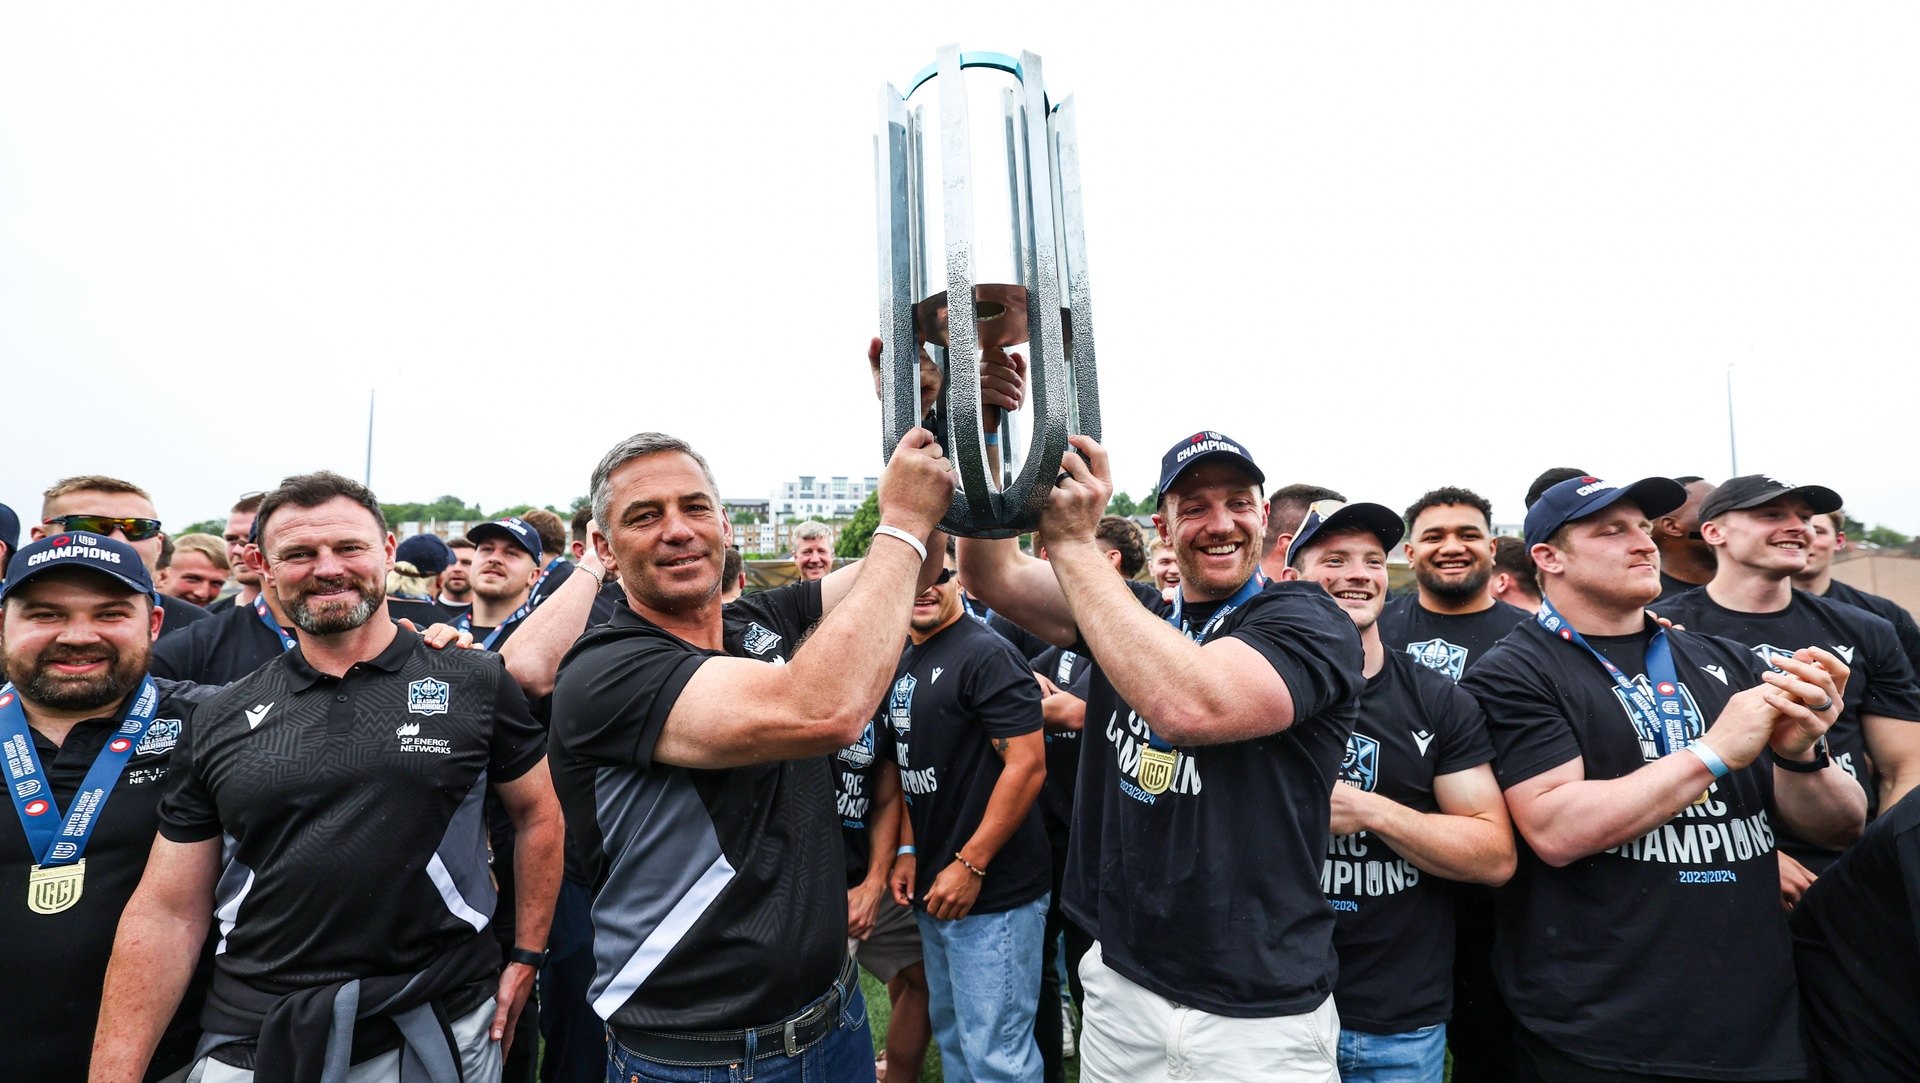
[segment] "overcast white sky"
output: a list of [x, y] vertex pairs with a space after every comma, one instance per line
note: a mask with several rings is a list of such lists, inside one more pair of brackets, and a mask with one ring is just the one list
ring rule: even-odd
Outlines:
[[1920, 532], [1920, 491], [1909, 472], [1920, 352], [1920, 10], [1909, 4], [1176, 4], [334, 5], [10, 3], [0, 9], [1, 499], [31, 516], [55, 476], [104, 471], [146, 484], [170, 525], [221, 515], [236, 494], [318, 466], [361, 474], [368, 389], [380, 392], [372, 483], [384, 499], [567, 504], [609, 444], [642, 428], [687, 436], [710, 456], [727, 496], [757, 496], [795, 474], [874, 473], [879, 465], [878, 418], [862, 356], [876, 322], [872, 145], [880, 85], [905, 82], [942, 44], [1043, 55], [1051, 94], [1077, 96], [1106, 429], [1120, 489], [1145, 491], [1169, 442], [1205, 427], [1245, 441], [1276, 483], [1306, 479], [1397, 507], [1443, 482], [1480, 489], [1508, 522], [1541, 467], [1572, 465], [1612, 478], [1729, 472], [1724, 372], [1734, 364], [1741, 467], [1839, 488], [1858, 518]]

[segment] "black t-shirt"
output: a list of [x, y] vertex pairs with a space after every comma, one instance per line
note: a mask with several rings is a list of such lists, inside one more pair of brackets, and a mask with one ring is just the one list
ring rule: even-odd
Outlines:
[[[284, 641], [263, 623], [253, 606], [234, 606], [193, 625], [176, 637], [164, 637], [154, 646], [150, 671], [156, 676], [216, 686], [238, 681], [284, 652]], [[288, 635], [296, 634], [290, 628], [284, 629]]]
[[1680, 579], [1669, 574], [1664, 569], [1659, 572], [1659, 579], [1661, 586], [1661, 592], [1653, 606], [1657, 610], [1662, 602], [1695, 589], [1701, 585]]
[[[1714, 782], [1702, 800], [1639, 838], [1555, 869], [1541, 860], [1521, 836], [1517, 873], [1501, 892], [1494, 967], [1507, 1003], [1527, 1030], [1574, 1060], [1603, 1069], [1721, 1080], [1799, 1079], [1802, 1069], [1787, 932], [1780, 908], [1770, 759], [1765, 757]], [[1583, 760], [1586, 779], [1620, 779], [1658, 757], [1658, 748], [1598, 660], [1529, 620], [1478, 661], [1461, 684], [1486, 713], [1500, 782], [1507, 789], [1577, 758]], [[1690, 740], [1705, 732], [1735, 692], [1757, 683], [1763, 668], [1747, 649], [1731, 641], [1692, 632], [1671, 632], [1672, 655]], [[1636, 683], [1645, 683], [1643, 652], [1655, 626], [1650, 619], [1640, 635], [1587, 639]]]
[[860, 740], [836, 753], [834, 759], [834, 775], [836, 808], [841, 819], [842, 835], [845, 851], [847, 887], [852, 888], [866, 879], [871, 855], [870, 819], [879, 759], [877, 751], [875, 723], [870, 719]]
[[[1151, 788], [1141, 785], [1142, 750], [1149, 747], [1149, 724], [1124, 703], [1101, 668], [1127, 666], [1127, 658], [1098, 660], [1090, 688], [1064, 894], [1064, 912], [1099, 941], [1105, 962], [1131, 981], [1176, 1002], [1224, 1016], [1248, 1018], [1302, 1013], [1314, 1009], [1331, 993], [1334, 975], [1333, 914], [1317, 884], [1329, 837], [1329, 797], [1351, 732], [1363, 679], [1360, 641], [1350, 619], [1317, 583], [1275, 582], [1225, 619], [1209, 638], [1238, 638], [1269, 661], [1291, 692], [1296, 721], [1282, 732], [1242, 742], [1174, 750], [1177, 758], [1164, 788], [1149, 764]], [[1187, 619], [1204, 622], [1207, 607], [1192, 606]]]
[[698, 1031], [766, 1025], [795, 1012], [831, 987], [846, 956], [845, 862], [834, 802], [831, 755], [707, 771], [657, 763], [652, 752], [685, 683], [708, 658], [725, 655], [783, 665], [823, 612], [818, 581], [748, 595], [724, 609], [724, 651], [700, 650], [626, 608], [576, 642], [561, 665], [554, 701], [551, 747], [556, 789], [597, 894], [593, 917], [595, 972], [588, 995], [599, 1015], [620, 1027]]
[[494, 910], [481, 805], [486, 783], [517, 779], [544, 755], [543, 735], [528, 714], [524, 697], [496, 656], [477, 651], [434, 650], [403, 628], [383, 653], [337, 679], [312, 669], [296, 647], [200, 704], [178, 746], [160, 809], [160, 834], [187, 844], [227, 836], [226, 863], [216, 894], [217, 969], [256, 988], [299, 988], [364, 976], [412, 973], [486, 929]]
[[1013, 644], [1023, 657], [1031, 661], [1053, 648], [1049, 643], [1018, 625], [998, 612], [987, 611], [984, 624]]
[[1389, 650], [1404, 652], [1428, 668], [1440, 672], [1457, 682], [1492, 646], [1530, 616], [1525, 611], [1496, 599], [1488, 609], [1462, 615], [1438, 614], [1420, 605], [1417, 594], [1411, 593], [1389, 600], [1378, 621], [1383, 642]]
[[[875, 718], [881, 756], [896, 763], [918, 853], [913, 904], [921, 910], [934, 880], [979, 827], [1004, 766], [989, 742], [1037, 732], [1042, 728], [1038, 685], [1017, 649], [980, 622], [962, 618], [903, 652], [893, 683]], [[1003, 912], [1041, 897], [1051, 887], [1051, 856], [1037, 808], [1032, 808], [993, 858], [970, 914]]]
[[413, 622], [416, 631], [425, 632], [431, 625], [439, 623], [452, 624], [452, 615], [436, 603], [417, 599], [387, 598], [387, 605], [390, 618], [395, 621], [407, 619]]
[[1790, 916], [1805, 1028], [1814, 1059], [1831, 1081], [1920, 1080], [1920, 1044], [1913, 1035], [1920, 1016], [1920, 792], [1911, 792], [1877, 819], [1851, 849], [1821, 875]]
[[[1340, 961], [1335, 993], [1343, 1028], [1377, 1034], [1395, 1034], [1444, 1022], [1451, 1016], [1454, 946], [1453, 895], [1444, 884], [1400, 856], [1385, 840], [1365, 831], [1332, 838], [1322, 870], [1321, 886], [1336, 914], [1334, 945]], [[1387, 651], [1382, 670], [1367, 681], [1340, 771], [1340, 780], [1426, 814], [1439, 811], [1433, 779], [1488, 763], [1493, 755], [1484, 718], [1475, 702], [1443, 675], [1419, 665], [1409, 655]]]
[[216, 616], [235, 607], [238, 597], [238, 593], [221, 596], [208, 604], [205, 609], [209, 616]]
[[596, 594], [591, 606], [588, 627], [598, 627], [608, 623], [616, 612], [627, 607], [624, 589], [617, 581], [608, 581], [603, 583]]
[[[1817, 646], [1836, 654], [1852, 669], [1839, 714], [1827, 733], [1832, 759], [1862, 785], [1867, 801], [1869, 819], [1877, 812], [1877, 787], [1870, 773], [1870, 756], [1860, 718], [1863, 712], [1920, 723], [1920, 689], [1890, 623], [1863, 610], [1798, 591], [1791, 592], [1788, 607], [1773, 613], [1745, 613], [1725, 608], [1712, 600], [1703, 587], [1663, 602], [1656, 611], [1662, 616], [1695, 631], [1732, 639], [1748, 646], [1763, 666], [1771, 654], [1789, 654], [1802, 647]], [[1819, 873], [1837, 854], [1782, 831], [1782, 848]]]
[[[1070, 826], [1083, 735], [1076, 731], [1048, 731], [1044, 735], [1047, 773], [1038, 803], [1044, 824], [1051, 831], [1066, 832]], [[1031, 661], [1034, 671], [1048, 678], [1060, 690], [1084, 700], [1088, 697], [1092, 670], [1091, 659], [1074, 651], [1053, 647]]]
[[1894, 627], [1902, 649], [1916, 673], [1920, 675], [1920, 626], [1909, 611], [1890, 599], [1863, 591], [1844, 582], [1832, 580], [1826, 593], [1821, 597], [1869, 611], [1889, 621]]
[[[13, 805], [0, 815], [0, 935], [6, 942], [6, 981], [0, 981], [0, 1051], [9, 1078], [57, 1083], [85, 1081], [105, 973], [121, 913], [145, 870], [158, 821], [156, 810], [182, 726], [191, 713], [190, 697], [203, 697], [209, 691], [156, 678], [160, 699], [155, 715], [158, 728], [140, 739], [96, 818], [84, 857], [85, 867], [82, 895], [69, 909], [53, 914], [37, 914], [27, 907], [29, 868], [35, 861]], [[117, 735], [122, 717], [116, 715], [77, 722], [59, 747], [29, 729], [45, 775], [44, 783], [60, 813], [68, 813], [84, 778], [106, 743]], [[209, 971], [203, 964], [166, 1029], [146, 1077], [158, 1078], [190, 1064], [199, 1034], [197, 1018]]]
[[163, 641], [188, 628], [193, 624], [208, 619], [210, 615], [205, 609], [184, 600], [164, 595], [159, 599], [164, 615], [159, 641]]

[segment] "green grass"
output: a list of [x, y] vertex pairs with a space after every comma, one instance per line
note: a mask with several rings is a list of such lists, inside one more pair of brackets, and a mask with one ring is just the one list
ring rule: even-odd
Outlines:
[[[885, 986], [864, 970], [860, 970], [860, 977], [877, 1056], [883, 1043], [890, 1011], [890, 1004]], [[938, 1045], [934, 1043], [930, 1045], [919, 1079], [921, 1083], [943, 1083]], [[1079, 1067], [1077, 1058], [1069, 1058], [1064, 1063], [1064, 1073], [1067, 1083], [1079, 1083]]]

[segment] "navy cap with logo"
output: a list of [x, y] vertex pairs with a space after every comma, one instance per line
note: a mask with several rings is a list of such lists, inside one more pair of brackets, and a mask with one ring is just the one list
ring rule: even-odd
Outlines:
[[1257, 484], [1265, 484], [1265, 476], [1242, 445], [1217, 431], [1201, 431], [1178, 442], [1164, 454], [1157, 491], [1164, 494], [1183, 472], [1201, 462], [1219, 460], [1230, 461], [1252, 475]]
[[15, 553], [7, 564], [5, 583], [0, 585], [0, 601], [36, 577], [53, 569], [82, 568], [108, 576], [135, 592], [158, 598], [145, 565], [138, 554], [125, 542], [93, 534], [71, 532], [57, 534], [32, 542]]
[[1311, 505], [1287, 551], [1287, 562], [1290, 566], [1316, 538], [1356, 528], [1367, 530], [1380, 540], [1383, 549], [1390, 551], [1405, 535], [1405, 526], [1399, 514], [1382, 505], [1362, 502], [1348, 503], [1330, 499], [1318, 501]]
[[1838, 510], [1845, 505], [1839, 493], [1829, 488], [1813, 485], [1796, 485], [1772, 475], [1754, 474], [1732, 478], [1715, 488], [1703, 499], [1699, 516], [1701, 521], [1715, 519], [1729, 511], [1749, 509], [1789, 496], [1801, 497], [1815, 514], [1827, 514]]
[[505, 537], [520, 545], [538, 562], [542, 554], [542, 545], [538, 532], [521, 518], [512, 516], [480, 524], [468, 530], [467, 537], [476, 544], [488, 537]]
[[401, 541], [396, 548], [395, 561], [412, 565], [422, 576], [435, 576], [446, 570], [456, 559], [449, 545], [435, 534], [418, 534]]
[[1669, 477], [1648, 477], [1624, 486], [1618, 486], [1591, 476], [1583, 476], [1563, 481], [1547, 489], [1527, 512], [1524, 525], [1524, 541], [1529, 547], [1543, 543], [1563, 526], [1598, 512], [1620, 500], [1629, 499], [1649, 518], [1660, 516], [1684, 505], [1688, 497], [1685, 488]]

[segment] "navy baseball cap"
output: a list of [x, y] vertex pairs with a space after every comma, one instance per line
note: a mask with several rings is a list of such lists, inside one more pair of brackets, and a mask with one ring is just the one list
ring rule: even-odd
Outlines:
[[0, 503], [0, 546], [4, 546], [7, 552], [11, 553], [17, 549], [20, 531], [20, 524], [17, 514], [7, 505]]
[[1838, 510], [1845, 505], [1839, 493], [1829, 488], [1813, 485], [1797, 485], [1771, 475], [1756, 474], [1731, 478], [1713, 490], [1703, 499], [1699, 515], [1701, 521], [1715, 519], [1729, 511], [1749, 509], [1789, 496], [1798, 496], [1805, 500], [1815, 514], [1827, 514]]
[[5, 583], [0, 585], [0, 601], [37, 576], [53, 569], [74, 567], [89, 569], [110, 577], [135, 592], [152, 596], [157, 604], [159, 600], [146, 567], [138, 554], [127, 543], [111, 538], [79, 532], [67, 532], [53, 535], [30, 543], [16, 552], [8, 562]]
[[1315, 502], [1310, 508], [1287, 551], [1286, 560], [1289, 565], [1319, 536], [1361, 527], [1376, 536], [1384, 549], [1389, 551], [1404, 538], [1405, 526], [1399, 514], [1382, 505], [1370, 503], [1346, 503], [1330, 499]]
[[1163, 495], [1182, 473], [1200, 462], [1215, 460], [1228, 460], [1252, 475], [1257, 483], [1264, 485], [1266, 479], [1264, 474], [1241, 444], [1219, 432], [1210, 430], [1196, 433], [1178, 442], [1164, 454], [1157, 491]]
[[524, 548], [537, 563], [542, 555], [542, 545], [538, 532], [521, 518], [512, 516], [481, 524], [467, 530], [467, 538], [477, 544], [488, 536], [506, 537]]
[[1543, 543], [1564, 525], [1591, 515], [1623, 499], [1631, 499], [1645, 516], [1653, 518], [1683, 506], [1688, 498], [1685, 488], [1669, 477], [1648, 477], [1624, 486], [1618, 486], [1590, 475], [1565, 480], [1547, 489], [1527, 512], [1524, 524], [1524, 541], [1529, 547]]
[[401, 541], [396, 548], [395, 561], [411, 564], [422, 576], [436, 576], [452, 564], [456, 558], [447, 543], [434, 534], [418, 534]]

